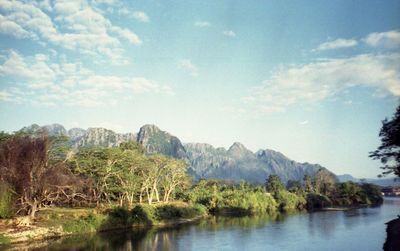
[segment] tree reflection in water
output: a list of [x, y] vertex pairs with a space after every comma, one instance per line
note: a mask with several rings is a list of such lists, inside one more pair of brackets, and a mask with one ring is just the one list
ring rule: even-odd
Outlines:
[[166, 228], [157, 228], [134, 230], [104, 232], [97, 234], [67, 237], [51, 242], [49, 246], [34, 250], [118, 250], [122, 251], [139, 250], [223, 250], [227, 249], [232, 250], [326, 250], [326, 246], [334, 248], [330, 250], [379, 250], [382, 246], [385, 238], [384, 223], [396, 216], [399, 212], [400, 199], [387, 199], [382, 207], [372, 208], [363, 208], [346, 211], [330, 211], [307, 213], [265, 215], [250, 217], [210, 217], [191, 224], [174, 226]]

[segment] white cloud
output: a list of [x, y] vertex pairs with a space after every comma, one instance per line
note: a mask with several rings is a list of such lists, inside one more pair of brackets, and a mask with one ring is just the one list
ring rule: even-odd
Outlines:
[[8, 101], [12, 100], [11, 98], [12, 96], [9, 92], [5, 91], [0, 91], [0, 101]]
[[178, 62], [178, 68], [183, 69], [187, 71], [194, 77], [198, 76], [198, 70], [197, 66], [192, 63], [189, 59], [183, 59]]
[[394, 96], [400, 96], [400, 53], [379, 55], [369, 54], [359, 55], [352, 57], [340, 59], [327, 59], [303, 65], [290, 67], [285, 69], [281, 69], [275, 72], [270, 79], [264, 81], [262, 85], [254, 89], [251, 96], [246, 98], [247, 105], [251, 105], [260, 112], [267, 113], [283, 111], [289, 106], [296, 104], [308, 104], [315, 103], [336, 95], [343, 91], [356, 86], [364, 86], [383, 93]]
[[212, 25], [208, 22], [206, 21], [198, 21], [193, 24], [197, 27], [203, 28], [204, 27], [208, 27]]
[[132, 11], [126, 8], [121, 8], [118, 10], [118, 14], [122, 15], [126, 17], [135, 19], [140, 22], [146, 23], [150, 22], [150, 18], [149, 17], [145, 12], [141, 11]]
[[14, 51], [10, 51], [1, 65], [0, 63], [0, 76], [11, 78], [14, 86], [21, 86], [21, 89], [12, 87], [1, 90], [1, 101], [10, 101], [15, 98], [21, 102], [29, 102], [36, 105], [42, 104], [49, 106], [60, 104], [79, 106], [115, 105], [120, 100], [125, 97], [130, 97], [144, 93], [148, 93], [166, 95], [172, 95], [174, 91], [168, 86], [162, 85], [152, 80], [142, 77], [135, 77], [112, 75], [103, 75], [97, 74], [84, 67], [79, 63], [64, 63], [56, 64], [49, 61], [47, 55], [39, 54], [29, 57], [25, 57]]
[[[92, 57], [96, 56], [110, 58], [112, 63], [119, 64], [125, 63], [123, 46], [119, 38], [124, 39], [133, 44], [137, 45], [141, 43], [140, 37], [132, 31], [128, 29], [114, 25], [101, 13], [99, 9], [93, 7], [85, 0], [70, 1], [60, 0], [54, 1], [53, 7], [45, 1], [39, 2], [29, 2], [0, 0], [0, 10], [3, 14], [0, 18], [0, 32], [9, 34], [18, 38], [31, 38], [39, 41], [39, 43], [50, 43], [71, 50], [75, 50], [85, 55]], [[52, 13], [53, 19], [42, 10], [43, 8]]]
[[400, 32], [396, 30], [390, 30], [392, 31], [371, 33], [364, 38], [363, 41], [368, 45], [374, 47], [395, 48], [400, 47]]
[[52, 11], [52, 7], [50, 1], [51, 0], [37, 0], [37, 1], [32, 4], [34, 4], [43, 10], [50, 11]]
[[305, 120], [300, 122], [298, 123], [303, 126], [308, 124], [308, 120]]
[[230, 37], [235, 37], [236, 35], [236, 33], [231, 30], [227, 30], [229, 31], [223, 31], [223, 35]]
[[59, 1], [55, 1], [54, 6], [55, 11], [60, 14], [64, 14], [64, 15], [76, 13], [85, 6], [87, 6], [86, 2], [84, 1], [63, 1], [57, 0]]
[[95, 0], [93, 1], [97, 4], [99, 4], [114, 5], [116, 2], [116, 0]]
[[0, 33], [6, 34], [10, 34], [15, 37], [20, 39], [23, 38], [36, 38], [36, 35], [33, 33], [28, 31], [23, 28], [18, 24], [15, 22], [11, 20], [7, 20], [4, 16], [0, 14]]
[[144, 23], [150, 22], [150, 19], [146, 13], [141, 11], [136, 11], [132, 13], [131, 16], [135, 19], [141, 22], [146, 22]]
[[137, 45], [142, 43], [142, 42], [138, 36], [134, 33], [127, 29], [119, 28], [121, 27], [114, 26], [113, 28], [112, 26], [112, 31], [116, 32], [120, 37], [127, 39], [130, 43], [135, 44]]
[[325, 50], [330, 50], [344, 48], [348, 48], [356, 46], [358, 44], [357, 40], [353, 39], [335, 39], [337, 40], [327, 42], [320, 44], [316, 50], [322, 51]]
[[[28, 79], [34, 82], [50, 82], [54, 81], [55, 77], [54, 72], [46, 63], [42, 61], [38, 61], [34, 64], [28, 64], [22, 56], [15, 51], [10, 51], [8, 57], [2, 65], [0, 65], [0, 76], [11, 76], [15, 78], [24, 80]], [[39, 59], [42, 54], [38, 55]]]
[[11, 21], [14, 22], [26, 30], [44, 38], [48, 39], [57, 32], [49, 16], [45, 13], [38, 7], [33, 4], [29, 3], [25, 3], [18, 1], [14, 1], [0, 0], [0, 9], [3, 13], [4, 17], [7, 21]]

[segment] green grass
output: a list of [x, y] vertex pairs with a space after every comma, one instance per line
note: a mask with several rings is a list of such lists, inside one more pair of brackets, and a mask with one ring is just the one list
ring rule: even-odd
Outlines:
[[[61, 227], [65, 233], [71, 233], [76, 234], [103, 231], [108, 229], [127, 228], [132, 227], [137, 224], [144, 225], [154, 225], [162, 222], [171, 221], [179, 219], [184, 219], [193, 218], [197, 216], [204, 215], [207, 211], [205, 207], [201, 205], [192, 205], [181, 202], [176, 203], [153, 205], [142, 204], [130, 209], [122, 207], [117, 207], [101, 212], [91, 208], [50, 208], [39, 211], [35, 220], [35, 225], [39, 227]], [[10, 242], [10, 239], [0, 234], [0, 244], [6, 244]]]
[[1, 234], [0, 235], [0, 245], [5, 245], [10, 244], [11, 240], [10, 238]]
[[93, 232], [101, 230], [101, 228], [106, 221], [107, 220], [107, 216], [100, 214], [90, 214], [86, 217], [85, 217], [78, 219], [72, 219], [63, 222], [62, 225], [64, 231], [71, 233], [78, 233]]
[[[136, 224], [153, 225], [165, 221], [180, 219], [188, 219], [200, 216], [205, 215], [207, 211], [206, 207], [202, 205], [196, 205], [192, 206], [185, 203], [170, 203], [172, 204], [150, 205], [144, 204], [135, 206], [134, 208], [130, 209], [122, 207], [116, 207], [103, 214], [98, 214], [91, 212], [87, 213], [81, 212], [81, 216], [77, 216], [73, 212], [73, 210], [68, 210], [67, 215], [61, 216], [54, 212], [48, 213], [47, 221], [50, 222], [52, 221], [57, 223], [62, 225], [64, 231], [71, 233], [79, 233], [99, 231], [116, 228], [123, 228], [130, 227]], [[71, 217], [71, 215], [75, 215], [75, 217]]]
[[13, 202], [13, 193], [12, 193], [10, 188], [7, 186], [3, 184], [0, 184], [0, 219], [7, 219], [12, 217], [14, 213], [13, 210], [12, 206]]
[[157, 207], [156, 210], [157, 217], [160, 221], [163, 220], [169, 220], [182, 218], [185, 219], [192, 218], [206, 214], [206, 207], [202, 205], [197, 204], [197, 205], [191, 207], [191, 206], [180, 207], [175, 205], [167, 204], [169, 205], [162, 205]]

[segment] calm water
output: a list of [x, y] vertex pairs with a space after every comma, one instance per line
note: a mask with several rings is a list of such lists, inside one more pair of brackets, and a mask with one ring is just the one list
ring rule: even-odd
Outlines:
[[339, 211], [304, 213], [275, 217], [252, 217], [234, 218], [216, 217], [204, 220], [194, 224], [164, 229], [156, 229], [136, 231], [112, 232], [86, 236], [72, 237], [54, 241], [49, 246], [35, 250], [197, 250], [287, 250], [381, 250], [386, 236], [384, 223], [396, 217], [400, 212], [400, 198], [387, 198], [382, 206], [373, 208], [365, 208], [348, 211]]

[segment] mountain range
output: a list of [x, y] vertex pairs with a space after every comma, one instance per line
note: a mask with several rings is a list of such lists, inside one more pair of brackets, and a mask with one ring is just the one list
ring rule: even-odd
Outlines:
[[331, 172], [318, 164], [300, 163], [290, 159], [281, 153], [270, 149], [261, 149], [254, 153], [238, 142], [233, 143], [228, 149], [217, 147], [204, 143], [182, 143], [179, 138], [163, 131], [154, 125], [145, 125], [141, 127], [138, 133], [133, 132], [120, 134], [105, 128], [87, 128], [89, 129], [74, 128], [67, 130], [61, 124], [56, 124], [41, 126], [35, 124], [22, 128], [19, 132], [30, 133], [46, 132], [51, 136], [67, 136], [71, 146], [76, 149], [95, 146], [102, 147], [115, 147], [123, 142], [130, 141], [135, 141], [143, 146], [148, 154], [160, 153], [171, 157], [186, 160], [189, 166], [188, 170], [195, 180], [202, 179], [222, 179], [237, 182], [244, 180], [254, 184], [259, 184], [264, 183], [267, 177], [272, 174], [278, 175], [285, 184], [289, 180], [302, 180], [305, 174], [312, 176], [319, 171], [323, 171], [327, 172], [331, 175], [336, 176]]
[[344, 174], [342, 175], [337, 175], [338, 180], [341, 182], [351, 181], [356, 183], [363, 182], [371, 183], [377, 185], [386, 187], [389, 186], [400, 186], [400, 179], [398, 178], [393, 177], [391, 178], [378, 178], [372, 179], [370, 178], [366, 179], [362, 179], [356, 178], [349, 174]]

